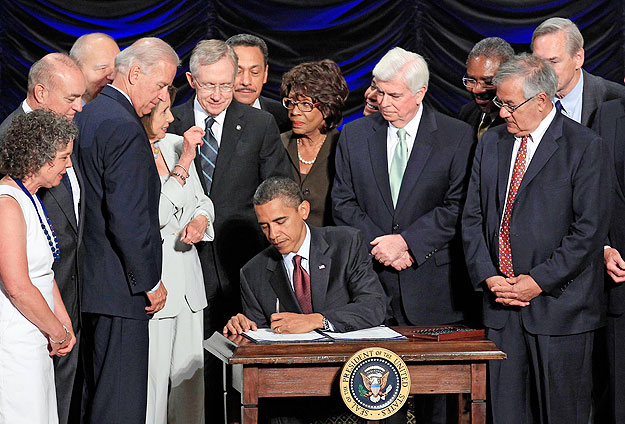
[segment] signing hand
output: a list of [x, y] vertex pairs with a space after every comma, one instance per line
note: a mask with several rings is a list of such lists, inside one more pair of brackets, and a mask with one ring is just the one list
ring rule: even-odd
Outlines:
[[231, 317], [222, 331], [224, 336], [228, 336], [228, 333], [235, 335], [239, 335], [246, 331], [252, 330], [255, 331], [258, 329], [257, 324], [249, 319], [241, 313]]
[[271, 327], [275, 332], [292, 334], [297, 333], [305, 333], [317, 329], [323, 328], [323, 317], [320, 313], [306, 314], [299, 314], [287, 312], [275, 313], [271, 315]]
[[167, 295], [167, 291], [165, 287], [163, 282], [161, 280], [161, 283], [157, 290], [151, 293], [146, 293], [151, 306], [146, 306], [145, 309], [148, 314], [153, 314], [161, 310], [165, 305]]
[[209, 224], [208, 218], [203, 215], [199, 215], [187, 224], [182, 231], [180, 240], [187, 244], [193, 244], [201, 241]]
[[203, 138], [205, 134], [204, 130], [197, 126], [193, 126], [187, 130], [184, 134], [184, 138], [183, 147], [180, 159], [186, 163], [190, 163], [196, 157], [197, 147], [203, 145]]
[[394, 234], [390, 235], [386, 235], [375, 238], [370, 244], [376, 247], [372, 249], [371, 253], [378, 261], [386, 266], [390, 266], [394, 262], [401, 258], [408, 249], [408, 246], [403, 237], [398, 234]]
[[414, 263], [414, 260], [408, 251], [406, 251], [400, 258], [392, 263], [391, 266], [398, 271], [401, 271], [408, 268], [409, 267]]
[[604, 251], [604, 261], [608, 275], [612, 278], [614, 282], [619, 283], [625, 281], [625, 262], [622, 258], [620, 254], [616, 249], [612, 248], [605, 248]]

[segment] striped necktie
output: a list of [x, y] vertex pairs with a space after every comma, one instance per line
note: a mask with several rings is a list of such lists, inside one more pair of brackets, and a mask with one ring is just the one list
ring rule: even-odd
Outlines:
[[204, 178], [207, 191], [207, 194], [210, 195], [213, 178], [219, 147], [215, 136], [212, 130], [212, 126], [215, 121], [213, 117], [210, 116], [205, 119], [205, 135], [203, 139], [204, 142], [200, 148], [200, 160], [202, 172]]
[[516, 158], [510, 183], [503, 217], [499, 233], [499, 270], [507, 277], [513, 277], [514, 273], [512, 260], [510, 240], [510, 224], [511, 216], [516, 196], [518, 190], [526, 170], [527, 152], [527, 143], [528, 137], [526, 134], [522, 139]]
[[396, 207], [404, 173], [408, 160], [408, 148], [406, 140], [406, 131], [403, 127], [397, 130], [397, 134], [400, 142], [396, 145], [390, 168], [389, 180], [393, 205]]

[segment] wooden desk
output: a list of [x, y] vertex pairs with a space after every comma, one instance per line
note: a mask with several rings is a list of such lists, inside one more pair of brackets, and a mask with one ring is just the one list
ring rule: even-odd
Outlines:
[[[409, 368], [411, 379], [410, 394], [471, 393], [471, 423], [486, 424], [486, 360], [506, 359], [505, 353], [499, 350], [493, 342], [480, 338], [438, 342], [427, 340], [412, 339], [405, 341], [334, 343], [304, 343], [263, 345], [254, 343], [241, 336], [231, 336], [227, 338], [216, 332], [210, 339], [204, 341], [204, 348], [224, 362], [224, 368], [231, 367], [231, 384], [241, 395], [241, 424], [257, 423], [259, 397], [327, 396], [338, 393], [338, 377], [345, 362], [358, 350], [372, 346], [379, 346], [391, 350], [400, 356]], [[394, 329], [404, 334], [419, 327], [395, 327]]]

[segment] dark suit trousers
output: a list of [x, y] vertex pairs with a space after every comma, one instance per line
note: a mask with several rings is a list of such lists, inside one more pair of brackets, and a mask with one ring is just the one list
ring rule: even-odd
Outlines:
[[62, 357], [54, 356], [53, 358], [57, 404], [59, 419], [59, 424], [71, 424], [80, 422], [80, 401], [82, 389], [82, 372], [76, 373], [79, 366], [81, 352], [79, 350], [81, 335], [80, 329], [76, 334], [76, 343], [70, 353]]
[[506, 325], [501, 329], [487, 328], [487, 337], [508, 355], [506, 360], [491, 361], [489, 365], [489, 393], [493, 424], [561, 424], [587, 424], [590, 416], [592, 377], [592, 352], [594, 331], [572, 335], [554, 336], [529, 334], [523, 327], [520, 311], [512, 311]]
[[90, 424], [145, 424], [146, 416], [148, 368], [148, 320], [139, 320], [86, 313], [83, 316], [83, 352], [85, 360], [85, 381], [83, 395], [83, 408], [84, 422]]
[[595, 341], [600, 344], [595, 347], [595, 369], [596, 375], [594, 380], [595, 384], [594, 391], [596, 403], [594, 410], [594, 423], [618, 424], [625, 423], [625, 314], [617, 315], [608, 314], [606, 327], [601, 329]]

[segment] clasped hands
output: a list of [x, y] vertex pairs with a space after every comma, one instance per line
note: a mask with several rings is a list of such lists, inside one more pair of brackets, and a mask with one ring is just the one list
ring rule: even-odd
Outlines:
[[521, 274], [517, 276], [508, 278], [500, 276], [489, 277], [485, 281], [489, 289], [496, 297], [496, 302], [509, 306], [517, 306], [524, 307], [529, 306], [531, 300], [538, 296], [543, 291], [540, 287], [530, 275]]
[[[302, 333], [306, 333], [323, 327], [323, 317], [320, 313], [304, 314], [300, 314], [288, 312], [281, 312], [279, 313], [273, 313], [270, 318], [271, 320], [271, 328], [277, 333], [291, 334]], [[250, 330], [254, 331], [258, 329], [257, 324], [248, 318], [244, 314], [240, 313], [231, 318], [223, 329], [222, 333], [226, 336], [229, 334], [237, 335]]]
[[411, 266], [415, 262], [408, 250], [408, 245], [402, 236], [398, 234], [379, 236], [369, 243], [374, 246], [371, 253], [379, 262], [386, 266], [390, 266], [399, 271], [401, 271]]

